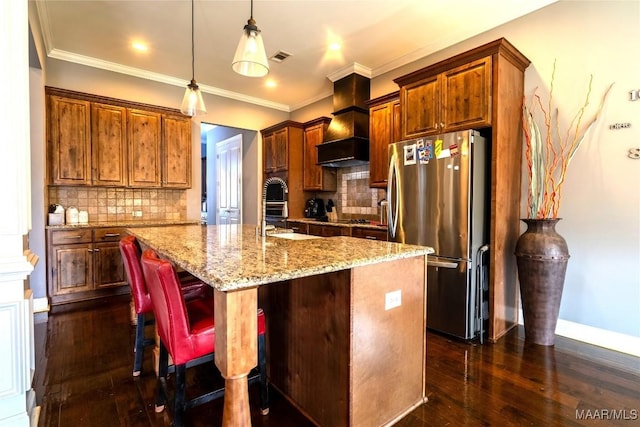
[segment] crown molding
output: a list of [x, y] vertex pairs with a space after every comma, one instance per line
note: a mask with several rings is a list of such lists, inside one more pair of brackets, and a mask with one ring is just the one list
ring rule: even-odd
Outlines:
[[[180, 87], [186, 87], [189, 81], [158, 73], [156, 73], [146, 70], [127, 66], [61, 50], [54, 49], [48, 52], [48, 56], [52, 58], [127, 75], [140, 78]], [[291, 111], [290, 106], [265, 100], [260, 98], [253, 97], [207, 85], [199, 84], [198, 86], [202, 92], [264, 107], [287, 112]]]
[[327, 76], [332, 82], [336, 81], [351, 74], [355, 73], [368, 78], [371, 78], [372, 74], [371, 68], [365, 66], [355, 62], [352, 64], [342, 68]]

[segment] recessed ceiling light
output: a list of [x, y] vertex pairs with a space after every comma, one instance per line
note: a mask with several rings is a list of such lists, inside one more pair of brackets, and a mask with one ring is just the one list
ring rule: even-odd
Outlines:
[[276, 81], [272, 79], [268, 79], [265, 83], [266, 87], [273, 88], [277, 87], [277, 85]]
[[146, 52], [148, 49], [148, 47], [146, 43], [139, 41], [133, 41], [131, 45], [134, 50], [142, 52]]
[[339, 51], [341, 50], [341, 46], [340, 42], [336, 41], [332, 42], [330, 42], [328, 48], [332, 51]]

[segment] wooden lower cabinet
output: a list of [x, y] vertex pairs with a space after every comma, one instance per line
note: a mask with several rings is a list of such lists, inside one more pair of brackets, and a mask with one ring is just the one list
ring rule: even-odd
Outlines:
[[74, 230], [48, 230], [48, 254], [47, 259], [49, 296], [53, 305], [91, 299], [129, 292], [123, 264], [119, 249], [119, 240], [126, 234], [122, 228], [81, 228]]
[[308, 234], [308, 226], [306, 223], [295, 221], [288, 221], [287, 224], [287, 228], [292, 229], [295, 233]]
[[350, 236], [351, 232], [349, 227], [334, 226], [330, 225], [312, 224], [308, 224], [308, 234], [313, 235], [324, 237], [339, 236]]
[[351, 226], [339, 225], [333, 225], [319, 222], [317, 223], [293, 220], [287, 222], [287, 228], [294, 230], [293, 232], [324, 237], [341, 236], [350, 236], [352, 237], [387, 241], [387, 228], [375, 228]]
[[375, 229], [360, 227], [353, 227], [351, 231], [351, 237], [363, 238], [373, 240], [380, 240], [387, 241], [387, 229]]

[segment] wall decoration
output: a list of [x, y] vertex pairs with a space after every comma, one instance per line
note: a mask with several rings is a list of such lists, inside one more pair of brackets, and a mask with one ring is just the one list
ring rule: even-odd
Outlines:
[[618, 130], [619, 129], [629, 128], [631, 127], [631, 123], [616, 123], [609, 126], [610, 129]]

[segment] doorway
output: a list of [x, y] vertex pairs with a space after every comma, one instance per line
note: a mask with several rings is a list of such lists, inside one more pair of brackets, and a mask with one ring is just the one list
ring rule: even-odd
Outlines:
[[[249, 130], [212, 124], [202, 122], [201, 127], [201, 190], [202, 202], [201, 223], [209, 225], [214, 225], [228, 222], [242, 224], [257, 224], [260, 186], [261, 182], [258, 131]], [[218, 218], [221, 212], [223, 217]], [[232, 211], [227, 214], [226, 210]]]
[[237, 135], [216, 144], [216, 183], [217, 197], [216, 224], [220, 225], [229, 224], [242, 224], [241, 210], [242, 206], [242, 135]]

